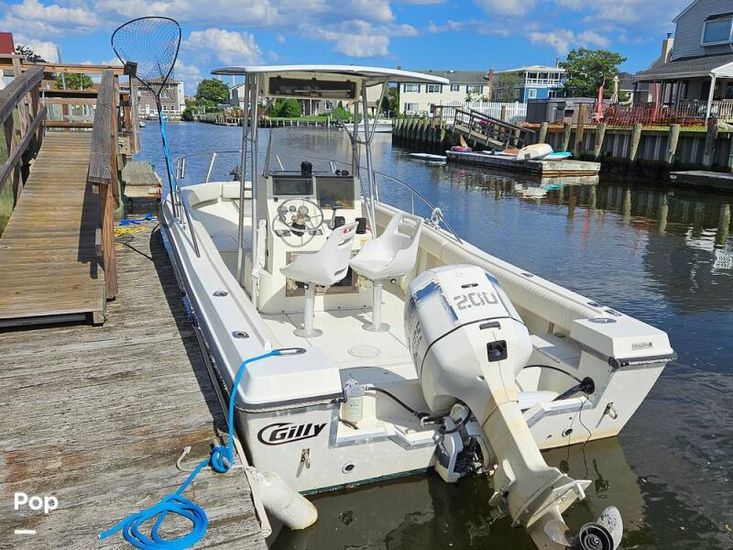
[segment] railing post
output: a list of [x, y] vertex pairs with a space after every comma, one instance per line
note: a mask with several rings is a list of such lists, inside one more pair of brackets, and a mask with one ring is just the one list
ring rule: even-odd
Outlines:
[[118, 115], [117, 104], [120, 95], [116, 93], [114, 74], [112, 70], [105, 70], [102, 74], [102, 79], [98, 89], [92, 137], [88, 182], [99, 185], [101, 243], [102, 261], [105, 277], [106, 298], [111, 299], [116, 297], [118, 288], [114, 230], [114, 213], [119, 203], [117, 160], [118, 149], [117, 134]]

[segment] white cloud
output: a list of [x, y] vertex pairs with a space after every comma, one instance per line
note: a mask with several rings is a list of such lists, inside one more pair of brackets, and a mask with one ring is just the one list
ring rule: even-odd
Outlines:
[[454, 32], [464, 29], [465, 23], [461, 21], [451, 20], [447, 20], [444, 24], [437, 24], [431, 21], [428, 24], [427, 30], [431, 33]]
[[444, 4], [446, 0], [398, 0], [402, 3], [406, 4], [425, 5], [433, 5]]
[[530, 32], [528, 36], [531, 42], [535, 44], [545, 44], [555, 49], [558, 54], [564, 55], [574, 46], [603, 48], [609, 46], [609, 40], [605, 37], [593, 31], [584, 31], [579, 34], [567, 29], [559, 29], [554, 31], [544, 32], [536, 31]]
[[24, 0], [20, 3], [11, 5], [5, 10], [0, 22], [0, 29], [13, 32], [17, 35], [22, 35], [43, 41], [49, 38], [71, 33], [83, 33], [100, 26], [101, 22], [98, 16], [91, 10], [81, 7], [66, 8], [55, 4], [47, 5], [42, 4], [36, 0]]
[[532, 11], [535, 6], [535, 0], [474, 0], [474, 3], [480, 7], [489, 15], [522, 16]]
[[390, 37], [413, 37], [419, 34], [417, 29], [411, 25], [390, 23], [382, 25], [375, 25], [365, 20], [351, 20], [336, 26], [326, 27], [306, 25], [301, 26], [301, 34], [310, 38], [317, 38], [334, 43], [334, 51], [352, 57], [362, 58], [367, 57], [381, 57], [389, 55]]
[[28, 47], [34, 52], [50, 63], [55, 63], [59, 62], [58, 51], [58, 45], [52, 41], [44, 41], [28, 38], [21, 34], [19, 34], [14, 37], [15, 46], [22, 45]]
[[97, 15], [93, 12], [80, 7], [66, 8], [55, 4], [47, 5], [43, 5], [37, 0], [24, 0], [19, 4], [10, 5], [10, 13], [20, 19], [41, 21], [57, 24], [70, 24], [87, 28], [96, 26], [100, 23]]
[[198, 84], [204, 77], [203, 73], [197, 65], [184, 63], [179, 58], [176, 62], [173, 73], [174, 78], [184, 82], [184, 92], [189, 95], [194, 95]]
[[98, 0], [95, 4], [95, 8], [100, 11], [114, 14], [128, 18], [147, 15], [172, 17], [182, 22], [189, 22], [201, 24], [222, 23], [230, 23], [245, 24], [255, 26], [269, 24], [277, 18], [278, 14], [277, 8], [268, 0], [208, 0], [204, 3], [199, 0], [175, 0], [169, 1], [157, 0]]
[[334, 51], [348, 56], [357, 58], [386, 56], [389, 52], [389, 37], [383, 34], [377, 34], [366, 32], [363, 28], [362, 31], [354, 33], [340, 31], [324, 30], [318, 30], [315, 35], [322, 39], [334, 43]]
[[224, 63], [231, 64], [255, 64], [261, 62], [261, 52], [252, 34], [245, 32], [240, 33], [217, 28], [209, 28], [202, 31], [193, 31], [183, 43], [183, 47], [197, 55], [204, 57], [213, 57]]

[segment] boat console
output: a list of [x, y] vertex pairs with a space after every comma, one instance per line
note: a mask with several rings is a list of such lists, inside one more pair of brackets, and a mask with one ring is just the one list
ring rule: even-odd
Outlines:
[[[264, 256], [261, 261], [264, 268], [259, 279], [258, 310], [265, 314], [299, 313], [303, 311], [304, 284], [300, 282], [288, 279], [279, 270], [291, 263], [297, 255], [314, 253], [320, 250], [333, 230], [350, 223], [359, 223], [352, 253], [357, 252], [370, 238], [362, 208], [361, 187], [359, 179], [346, 170], [322, 172], [314, 171], [310, 162], [303, 160], [299, 171], [273, 171], [261, 177], [259, 191], [263, 200], [259, 201], [260, 220], [267, 220], [258, 230], [266, 233]], [[370, 293], [362, 291], [357, 284], [358, 278], [350, 269], [345, 278], [331, 287], [317, 290], [316, 311], [327, 309], [354, 309], [371, 306]]]

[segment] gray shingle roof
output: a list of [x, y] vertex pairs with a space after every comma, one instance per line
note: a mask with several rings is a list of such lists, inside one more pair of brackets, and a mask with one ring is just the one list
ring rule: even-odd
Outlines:
[[668, 80], [678, 78], [688, 78], [709, 76], [710, 72], [714, 69], [727, 64], [733, 62], [733, 54], [718, 55], [681, 59], [664, 63], [660, 60], [654, 63], [649, 69], [639, 72], [634, 77], [635, 81], [643, 81]]

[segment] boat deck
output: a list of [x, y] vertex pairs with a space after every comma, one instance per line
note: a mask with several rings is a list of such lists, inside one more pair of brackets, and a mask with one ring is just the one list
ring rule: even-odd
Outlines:
[[294, 335], [294, 330], [303, 323], [303, 314], [262, 315], [265, 321], [282, 347], [316, 346], [341, 368], [350, 368], [364, 366], [373, 366], [376, 362], [381, 366], [408, 366], [414, 370], [413, 362], [406, 344], [403, 316], [404, 300], [385, 290], [383, 297], [382, 320], [389, 325], [389, 330], [384, 332], [369, 332], [361, 326], [371, 321], [371, 309], [355, 310], [322, 311], [315, 314], [314, 327], [323, 330], [323, 335], [308, 339]]
[[[197, 339], [182, 304], [180, 292], [158, 231], [151, 224], [118, 228], [119, 295], [109, 307], [105, 326], [58, 326], [0, 334], [3, 367], [0, 373], [0, 548], [63, 548], [70, 549], [107, 548], [130, 548], [119, 534], [100, 542], [96, 536], [131, 513], [152, 505], [179, 486], [188, 476], [174, 465], [186, 445], [193, 449], [183, 466], [190, 467], [209, 455], [211, 444], [219, 442], [216, 431], [226, 427]], [[221, 476], [206, 468], [184, 494], [205, 508], [209, 521], [208, 531], [196, 548], [266, 548], [245, 475], [240, 469]], [[59, 507], [45, 516], [43, 511], [13, 510], [14, 492], [57, 497]], [[13, 534], [18, 529], [35, 530], [35, 535]]]

